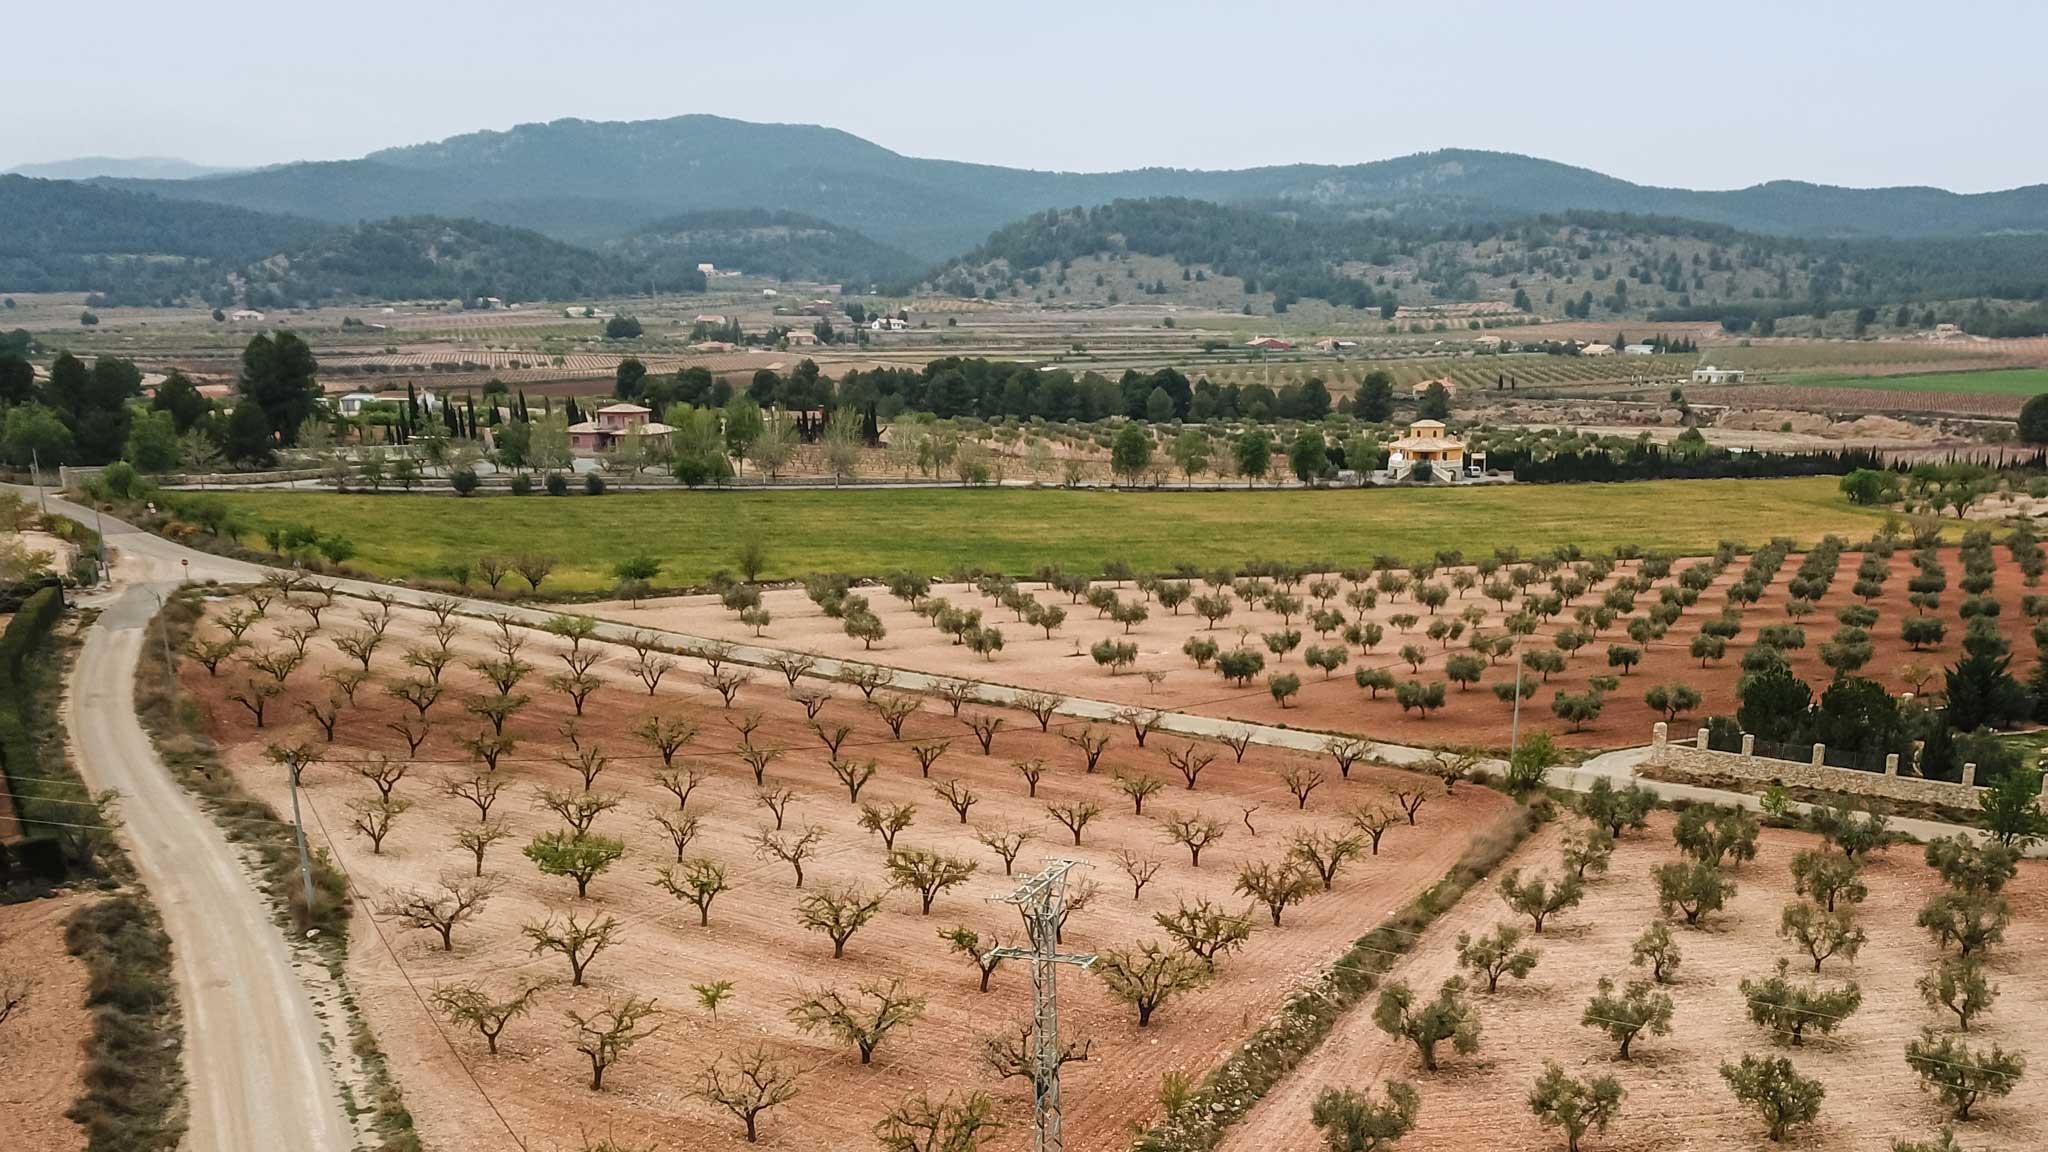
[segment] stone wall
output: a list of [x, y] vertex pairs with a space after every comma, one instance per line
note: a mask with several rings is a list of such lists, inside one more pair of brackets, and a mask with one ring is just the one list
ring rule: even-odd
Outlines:
[[1668, 726], [1660, 721], [1654, 726], [1649, 765], [1678, 772], [1786, 785], [1968, 810], [1978, 809], [1980, 789], [1973, 784], [1975, 765], [1966, 765], [1962, 784], [1900, 775], [1898, 755], [1888, 756], [1884, 773], [1834, 767], [1823, 763], [1825, 745], [1815, 744], [1808, 763], [1757, 756], [1752, 753], [1753, 737], [1744, 734], [1742, 752], [1725, 752], [1708, 749], [1707, 729], [1699, 729], [1693, 741], [1674, 743], [1668, 739]]

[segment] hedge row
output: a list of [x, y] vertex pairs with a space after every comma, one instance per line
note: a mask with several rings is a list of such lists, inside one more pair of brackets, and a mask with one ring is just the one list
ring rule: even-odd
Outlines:
[[[10, 850], [21, 868], [49, 879], [62, 878], [64, 856], [56, 836], [35, 834], [39, 819], [74, 822], [63, 814], [68, 807], [38, 805], [35, 798], [45, 790], [40, 778], [49, 774], [42, 772], [34, 734], [34, 692], [24, 673], [28, 659], [41, 648], [65, 608], [61, 588], [47, 585], [28, 597], [0, 635], [0, 772], [5, 772], [16, 815], [30, 837]], [[0, 860], [0, 879], [5, 879], [8, 871], [5, 860]]]

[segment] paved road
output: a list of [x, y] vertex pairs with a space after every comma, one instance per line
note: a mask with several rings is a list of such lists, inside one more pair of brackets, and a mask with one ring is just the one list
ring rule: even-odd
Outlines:
[[[185, 1025], [184, 1053], [191, 1112], [186, 1148], [199, 1152], [347, 1152], [356, 1142], [322, 1051], [320, 1024], [266, 900], [250, 887], [240, 861], [209, 817], [160, 762], [134, 711], [134, 677], [146, 626], [178, 579], [177, 556], [145, 546], [123, 551], [111, 588], [86, 599], [103, 610], [89, 630], [74, 669], [65, 720], [81, 774], [95, 790], [114, 789], [122, 795], [123, 838], [173, 940], [174, 968]], [[221, 561], [193, 561], [200, 577], [234, 575]], [[143, 539], [132, 531], [111, 537], [112, 548]], [[52, 500], [52, 511], [90, 515]]]

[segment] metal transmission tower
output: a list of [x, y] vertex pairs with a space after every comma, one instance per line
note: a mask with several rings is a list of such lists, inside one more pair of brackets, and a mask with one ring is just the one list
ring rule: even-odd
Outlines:
[[1030, 947], [996, 947], [985, 956], [1030, 961], [1032, 966], [1033, 1014], [1031, 1031], [1034, 1093], [1034, 1152], [1063, 1152], [1059, 1074], [1062, 1055], [1058, 1032], [1056, 972], [1060, 964], [1069, 964], [1085, 970], [1095, 962], [1094, 954], [1064, 953], [1057, 948], [1059, 926], [1065, 912], [1067, 874], [1078, 865], [1073, 860], [1056, 859], [1000, 902], [1018, 906], [1024, 921]]

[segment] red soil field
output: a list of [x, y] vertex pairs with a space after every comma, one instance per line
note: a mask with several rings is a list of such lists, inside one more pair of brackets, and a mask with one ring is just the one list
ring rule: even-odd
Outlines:
[[[1351, 646], [1348, 663], [1329, 678], [1303, 664], [1300, 648], [1280, 662], [1267, 653], [1267, 672], [1288, 671], [1301, 677], [1301, 692], [1286, 708], [1274, 702], [1262, 677], [1241, 688], [1184, 656], [1181, 645], [1192, 635], [1208, 636], [1228, 651], [1247, 627], [1245, 642], [1264, 651], [1261, 636], [1284, 628], [1280, 616], [1237, 600], [1233, 614], [1212, 631], [1184, 605], [1177, 616], [1152, 603], [1150, 617], [1131, 631], [1033, 580], [1021, 586], [1044, 603], [1066, 605], [1068, 620], [1050, 639], [968, 585], [943, 585], [932, 590], [959, 607], [975, 607], [1004, 633], [1005, 648], [990, 661], [955, 643], [880, 586], [859, 589], [888, 628], [885, 639], [868, 651], [796, 588], [771, 589], [763, 598], [774, 619], [760, 639], [711, 595], [587, 605], [584, 610], [608, 620], [807, 651], [933, 673], [1158, 709], [1361, 735], [1402, 744], [1506, 748], [1513, 712], [1489, 687], [1513, 679], [1512, 658], [1495, 663], [1468, 691], [1449, 683], [1446, 707], [1426, 717], [1402, 710], [1387, 690], [1373, 700], [1350, 676], [1360, 666], [1388, 668], [1399, 679], [1444, 680], [1447, 658], [1469, 651], [1463, 639], [1439, 643], [1423, 635], [1432, 615], [1406, 592], [1363, 614], [1382, 624], [1386, 638], [1368, 655]], [[1791, 554], [1757, 603], [1742, 609], [1743, 631], [1728, 643], [1725, 657], [1706, 666], [1688, 654], [1693, 636], [1724, 607], [1726, 590], [1743, 576], [1745, 560], [1734, 561], [1662, 637], [1642, 645], [1642, 661], [1621, 678], [1599, 718], [1575, 734], [1551, 712], [1556, 692], [1584, 692], [1591, 676], [1617, 673], [1606, 656], [1611, 645], [1637, 646], [1626, 636], [1626, 615], [1576, 652], [1522, 708], [1523, 731], [1550, 730], [1562, 744], [1584, 748], [1633, 746], [1649, 742], [1651, 725], [1666, 717], [1644, 704], [1643, 691], [1656, 684], [1684, 683], [1701, 691], [1702, 707], [1672, 724], [1678, 738], [1713, 714], [1733, 714], [1740, 657], [1767, 624], [1799, 623], [1807, 646], [1787, 653], [1794, 672], [1820, 689], [1832, 676], [1818, 649], [1838, 629], [1837, 611], [1862, 602], [1851, 592], [1862, 553], [1845, 550], [1819, 610], [1797, 621], [1786, 615], [1787, 586], [1804, 557]], [[1898, 669], [1913, 662], [1938, 671], [1961, 654], [1961, 563], [1953, 547], [1940, 550], [1950, 583], [1935, 614], [1949, 626], [1943, 642], [1915, 653], [1899, 638], [1900, 622], [1911, 614], [1906, 585], [1915, 571], [1909, 549], [1895, 551], [1870, 633], [1875, 655], [1859, 673], [1905, 691]], [[2031, 591], [2001, 546], [1992, 595], [2001, 605], [2000, 625], [2015, 646], [2015, 667], [2025, 671], [2033, 650], [2020, 600]], [[1451, 618], [1474, 604], [1487, 610], [1477, 628], [1496, 636], [1521, 599], [1502, 608], [1475, 589], [1451, 598], [1437, 615]], [[1116, 676], [1090, 659], [1089, 648], [1099, 639], [1136, 642], [1140, 654], [1134, 669]], [[1538, 628], [1526, 650], [1548, 649], [1560, 628], [1573, 626], [1571, 608]], [[1679, 560], [1668, 576], [1637, 596], [1636, 616], [1657, 602], [1657, 589], [1672, 584], [1689, 561]], [[1322, 640], [1298, 613], [1291, 626], [1303, 632], [1302, 646], [1342, 642], [1336, 633]], [[1404, 644], [1420, 645], [1429, 656], [1418, 674], [1397, 655]], [[1420, 619], [1405, 636], [1390, 621], [1402, 613]], [[1129, 581], [1120, 590], [1126, 601], [1142, 596]], [[1600, 588], [1573, 603], [1598, 605]], [[1624, 562], [1615, 577], [1637, 572], [1636, 562]], [[1314, 609], [1305, 581], [1296, 591]], [[1351, 616], [1340, 594], [1330, 604]], [[1164, 673], [1155, 686], [1140, 671]], [[1549, 591], [1541, 580], [1530, 591]]]
[[[407, 750], [385, 724], [413, 714], [381, 687], [410, 674], [399, 654], [427, 632], [428, 613], [401, 609], [331, 747], [298, 705], [329, 696], [318, 672], [345, 665], [329, 638], [361, 627], [354, 602], [337, 602], [261, 731], [224, 693], [250, 671], [228, 663], [217, 679], [188, 659], [180, 676], [240, 779], [282, 811], [290, 811], [283, 776], [261, 753], [270, 741], [310, 741], [330, 758], [305, 774], [311, 833], [359, 889], [348, 975], [429, 1146], [483, 1149], [512, 1146], [496, 1115], [534, 1147], [577, 1147], [583, 1134], [685, 1149], [740, 1146], [738, 1123], [690, 1093], [698, 1072], [719, 1056], [759, 1042], [804, 1070], [798, 1098], [763, 1118], [763, 1144], [783, 1148], [864, 1148], [882, 1111], [913, 1091], [990, 1091], [1007, 1127], [984, 1146], [1005, 1151], [1030, 1146], [1029, 1097], [1023, 1080], [999, 1082], [979, 1062], [980, 1038], [1024, 1017], [1030, 998], [1026, 971], [1011, 962], [980, 995], [973, 967], [937, 938], [956, 924], [1018, 937], [1016, 911], [993, 901], [1054, 854], [1078, 859], [1100, 894], [1069, 923], [1066, 947], [1098, 952], [1165, 936], [1150, 920], [1184, 896], [1245, 907], [1232, 890], [1239, 865], [1281, 856], [1293, 831], [1345, 828], [1344, 808], [1383, 799], [1392, 787], [1428, 787], [1418, 826], [1391, 829], [1378, 856], [1360, 859], [1273, 929], [1262, 911], [1247, 948], [1220, 961], [1210, 987], [1164, 1006], [1147, 1029], [1090, 974], [1064, 974], [1061, 1005], [1068, 1034], [1093, 1038], [1093, 1058], [1064, 1075], [1069, 1147], [1107, 1148], [1159, 1114], [1154, 1092], [1165, 1070], [1206, 1071], [1274, 1010], [1292, 987], [1449, 869], [1471, 839], [1509, 816], [1509, 802], [1493, 792], [1360, 764], [1342, 781], [1330, 761], [1254, 747], [1239, 764], [1225, 747], [1190, 792], [1164, 758], [1188, 743], [1155, 734], [1141, 750], [1121, 727], [1092, 777], [1077, 749], [1020, 712], [1007, 713], [990, 757], [936, 699], [909, 720], [898, 742], [849, 686], [837, 685], [819, 720], [854, 728], [841, 755], [880, 762], [860, 800], [917, 804], [916, 821], [898, 841], [975, 860], [980, 870], [920, 916], [915, 895], [897, 891], [836, 962], [827, 939], [797, 926], [792, 870], [755, 855], [748, 838], [769, 823], [729, 722], [758, 710], [754, 744], [788, 751], [767, 769], [769, 784], [794, 791], [787, 824], [825, 829], [822, 853], [807, 863], [805, 890], [854, 882], [882, 892], [882, 843], [859, 827], [845, 788], [825, 768], [827, 753], [775, 672], [759, 672], [730, 712], [701, 683], [697, 661], [682, 659], [651, 700], [625, 667], [630, 655], [610, 648], [578, 734], [612, 759], [594, 787], [624, 798], [594, 829], [626, 840], [627, 856], [577, 901], [571, 881], [541, 876], [518, 849], [560, 821], [534, 803], [538, 788], [580, 789], [581, 777], [560, 761], [570, 702], [541, 684], [566, 644], [532, 633], [521, 655], [538, 669], [520, 688], [533, 702], [507, 725], [520, 744], [498, 771], [507, 785], [494, 810], [515, 833], [492, 848], [486, 868], [506, 883], [477, 919], [456, 931], [453, 950], [372, 910], [391, 894], [472, 864], [450, 837], [478, 814], [439, 786], [474, 766], [456, 742], [480, 728], [460, 698], [488, 687], [458, 661], [443, 674], [451, 689], [430, 714], [434, 728], [394, 794], [412, 802], [379, 853], [348, 831], [349, 804], [377, 794], [347, 763]], [[704, 824], [688, 852], [724, 863], [733, 888], [712, 905], [709, 925], [649, 881], [677, 853], [649, 815], [677, 804], [653, 779], [660, 760], [626, 731], [653, 709], [699, 723], [702, 735], [677, 758], [702, 761], [710, 775], [688, 803]], [[894, 979], [930, 1002], [922, 1021], [889, 1037], [866, 1068], [847, 1045], [799, 1033], [784, 1014], [798, 992]], [[564, 1009], [589, 1009], [625, 992], [659, 999], [661, 1031], [632, 1050], [594, 1095]], [[489, 1058], [479, 1037], [441, 1022], [422, 1005], [436, 984], [470, 978], [503, 995], [532, 980], [554, 980]], [[532, 956], [521, 925], [570, 910], [617, 916], [623, 939], [591, 965], [589, 988], [571, 989], [559, 955]], [[1152, 820], [1169, 812], [1204, 812], [1228, 829], [1196, 869]], [[972, 836], [976, 827], [1036, 830], [1012, 878]], [[1087, 799], [1104, 809], [1079, 846], [1045, 812], [1047, 802]], [[1276, 775], [1286, 764], [1317, 765], [1330, 777], [1302, 812]], [[1170, 782], [1136, 818], [1110, 771], [1147, 772]], [[1159, 859], [1161, 869], [1137, 901], [1111, 854], [1122, 847]], [[953, 777], [982, 796], [964, 826], [931, 787]], [[274, 604], [248, 637], [264, 650], [303, 615]], [[725, 978], [736, 985], [714, 1020], [698, 1006], [690, 985]], [[490, 624], [457, 618], [463, 659], [489, 656]], [[920, 777], [911, 743], [950, 740], [929, 781]], [[1012, 762], [1036, 758], [1052, 766], [1032, 800]]]
[[29, 1000], [0, 1029], [0, 1131], [7, 1134], [8, 1147], [56, 1151], [85, 1148], [85, 1132], [64, 1115], [84, 1090], [82, 1046], [92, 1027], [85, 1005], [87, 976], [84, 964], [67, 953], [63, 939], [65, 920], [95, 897], [73, 894], [0, 907], [0, 971], [36, 981]]
[[[1780, 955], [1810, 974], [1811, 962], [1797, 945], [1776, 936], [1782, 906], [1796, 898], [1787, 866], [1793, 855], [1820, 842], [1805, 833], [1765, 829], [1758, 858], [1731, 872], [1739, 893], [1700, 929], [1672, 926], [1683, 958], [1668, 992], [1676, 1003], [1670, 1036], [1641, 1035], [1624, 1062], [1605, 1033], [1582, 1025], [1579, 1019], [1603, 974], [1622, 985], [1647, 973], [1630, 965], [1630, 945], [1657, 915], [1652, 869], [1679, 857], [1671, 841], [1672, 816], [1659, 812], [1647, 831], [1631, 832], [1619, 844], [1608, 876], [1590, 883], [1583, 903], [1550, 919], [1541, 935], [1525, 937], [1542, 955], [1525, 983], [1504, 976], [1498, 993], [1475, 992], [1483, 1032], [1478, 1053], [1458, 1057], [1442, 1046], [1438, 1072], [1424, 1073], [1413, 1046], [1385, 1035], [1371, 1022], [1373, 996], [1347, 1014], [1316, 1053], [1264, 1098], [1220, 1146], [1228, 1152], [1320, 1146], [1309, 1118], [1310, 1101], [1325, 1086], [1363, 1088], [1396, 1078], [1416, 1084], [1422, 1099], [1417, 1129], [1400, 1143], [1402, 1152], [1533, 1151], [1563, 1148], [1561, 1133], [1540, 1126], [1524, 1099], [1548, 1059], [1576, 1077], [1615, 1075], [1628, 1094], [1610, 1131], [1587, 1136], [1584, 1147], [1608, 1152], [1701, 1152], [1770, 1146], [1759, 1118], [1730, 1095], [1717, 1068], [1748, 1053], [1788, 1055], [1802, 1074], [1820, 1079], [1827, 1090], [1817, 1123], [1795, 1131], [1788, 1145], [1820, 1152], [1855, 1152], [1935, 1137], [1947, 1114], [1903, 1061], [1904, 1044], [1927, 1025], [1953, 1032], [1954, 1017], [1925, 1005], [1914, 984], [1939, 956], [1931, 937], [1913, 923], [1917, 910], [1943, 885], [1912, 844], [1872, 856], [1863, 874], [1870, 893], [1859, 914], [1869, 939], [1852, 965], [1834, 957], [1823, 967], [1823, 984], [1857, 981], [1864, 1003], [1833, 1035], [1782, 1048], [1748, 1018], [1739, 981], [1769, 974]], [[1961, 1147], [1999, 1152], [2041, 1148], [2048, 1139], [2048, 1082], [2041, 1077], [2048, 1038], [2038, 1024], [2048, 1009], [2048, 865], [2029, 860], [2006, 890], [2014, 920], [1987, 963], [2000, 996], [1964, 1039], [1975, 1049], [1995, 1044], [2028, 1055], [2031, 1067], [2009, 1097], [1984, 1100], [1957, 1132]], [[1530, 923], [1508, 911], [1491, 883], [1474, 887], [1390, 972], [1426, 998], [1456, 969], [1458, 933], [1482, 934], [1497, 922]], [[1568, 817], [1525, 842], [1508, 865], [1555, 874]]]

